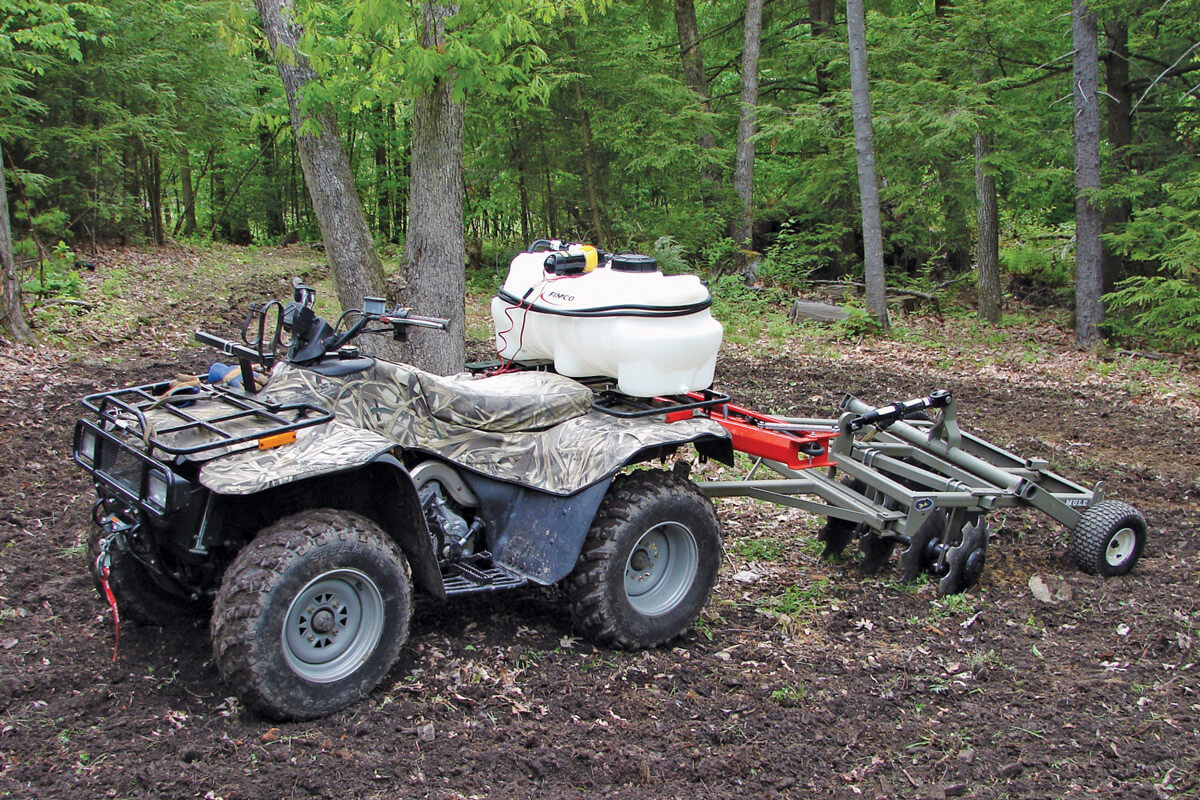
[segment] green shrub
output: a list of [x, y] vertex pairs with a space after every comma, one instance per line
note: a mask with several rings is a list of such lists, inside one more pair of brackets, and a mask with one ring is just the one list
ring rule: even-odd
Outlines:
[[1122, 281], [1115, 292], [1105, 295], [1104, 299], [1110, 314], [1105, 326], [1108, 333], [1119, 338], [1145, 341], [1156, 347], [1175, 351], [1200, 348], [1200, 285], [1195, 276], [1136, 276]]
[[64, 242], [60, 241], [45, 257], [30, 279], [24, 282], [22, 287], [25, 292], [43, 297], [79, 297], [83, 291], [83, 282], [75, 267], [76, 255]]

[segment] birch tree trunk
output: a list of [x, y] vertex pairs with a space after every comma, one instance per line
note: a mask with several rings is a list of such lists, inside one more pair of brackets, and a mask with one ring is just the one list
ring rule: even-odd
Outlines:
[[747, 0], [745, 17], [741, 72], [740, 110], [737, 137], [736, 156], [733, 182], [740, 201], [740, 213], [736, 224], [734, 239], [736, 245], [747, 250], [753, 250], [753, 176], [755, 149], [754, 139], [758, 93], [758, 69], [760, 52], [763, 0]]
[[[324, 107], [306, 115], [301, 109], [301, 98], [306, 85], [318, 78], [308, 60], [297, 48], [303, 30], [296, 24], [293, 0], [254, 0], [287, 97], [292, 125], [305, 181], [318, 221], [339, 300], [343, 309], [361, 307], [363, 296], [383, 296], [385, 292], [382, 266], [363, 212], [335, 117], [331, 109]], [[379, 336], [363, 339], [364, 348], [384, 357], [397, 358], [400, 350]], [[301, 127], [308, 118], [314, 120], [320, 128], [319, 133], [301, 133]]]
[[[409, 217], [405, 250], [407, 267], [405, 301], [419, 314], [442, 317], [451, 320], [449, 331], [413, 330], [405, 349], [408, 362], [440, 375], [461, 371], [465, 354], [465, 254], [463, 220], [462, 152], [464, 104], [453, 102], [454, 72], [439, 77], [429, 91], [422, 91], [414, 98], [409, 197]], [[457, 12], [457, 7], [429, 1], [424, 6], [421, 45], [430, 49], [443, 45], [445, 37], [445, 20]]]
[[866, 287], [866, 302], [868, 310], [876, 319], [885, 333], [890, 332], [890, 322], [887, 308], [880, 207], [875, 164], [875, 156], [868, 81], [865, 33], [865, 13], [863, 0], [847, 0], [847, 13], [850, 60], [851, 93], [860, 194], [864, 245], [864, 280]]
[[1091, 194], [1100, 189], [1100, 123], [1098, 81], [1099, 66], [1097, 21], [1083, 0], [1072, 0], [1074, 58], [1073, 62], [1075, 127], [1076, 249], [1076, 343], [1080, 348], [1093, 349], [1101, 342], [1100, 325], [1105, 317], [1102, 301], [1102, 210], [1091, 200]]
[[21, 301], [20, 285], [12, 249], [12, 238], [6, 186], [3, 170], [3, 152], [0, 146], [0, 336], [9, 337], [19, 341], [31, 338], [33, 333], [25, 322]]

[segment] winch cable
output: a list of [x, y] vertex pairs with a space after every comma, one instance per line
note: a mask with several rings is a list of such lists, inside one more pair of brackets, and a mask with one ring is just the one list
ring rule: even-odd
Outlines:
[[96, 569], [103, 590], [112, 612], [114, 624], [114, 646], [112, 662], [116, 663], [119, 644], [119, 638], [120, 618], [116, 598], [110, 584], [111, 566], [111, 557], [107, 551], [111, 544], [107, 539], [101, 546], [101, 551], [96, 560]]

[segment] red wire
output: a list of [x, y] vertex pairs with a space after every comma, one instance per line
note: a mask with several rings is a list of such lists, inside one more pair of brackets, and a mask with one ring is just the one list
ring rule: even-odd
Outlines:
[[501, 352], [509, 346], [505, 335], [511, 332], [516, 324], [510, 312], [526, 307], [526, 313], [522, 318], [522, 322], [518, 340], [518, 346], [511, 356], [496, 369], [485, 373], [485, 378], [513, 371], [512, 363], [523, 348], [523, 339], [529, 312], [537, 301], [545, 299], [544, 294], [550, 283], [560, 280], [572, 278], [579, 276], [570, 275], [545, 278], [538, 284], [531, 288], [530, 295], [535, 288], [541, 287], [537, 297], [532, 300], [521, 299], [516, 306], [508, 306], [504, 312], [510, 323], [509, 327], [502, 331], [497, 331], [497, 337], [503, 344]]

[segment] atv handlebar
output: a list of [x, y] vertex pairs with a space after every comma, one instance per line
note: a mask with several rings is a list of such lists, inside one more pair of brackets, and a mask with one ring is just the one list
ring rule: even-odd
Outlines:
[[[897, 402], [868, 411], [850, 420], [846, 426], [851, 433], [856, 432], [869, 425], [875, 425], [881, 429], [897, 421], [911, 417], [927, 409], [942, 408], [948, 406], [951, 400], [951, 393], [946, 390], [935, 390], [927, 397]], [[842, 407], [847, 409], [849, 396], [843, 400]]]
[[[243, 327], [241, 344], [201, 331], [195, 333], [196, 341], [215, 347], [226, 355], [236, 357], [242, 364], [243, 372], [249, 372], [251, 362], [256, 362], [268, 370], [273, 365], [278, 347], [282, 344], [288, 348], [287, 361], [299, 364], [315, 363], [363, 334], [391, 334], [395, 340], [405, 340], [411, 327], [448, 330], [450, 320], [413, 314], [410, 308], [398, 306], [389, 310], [383, 297], [365, 297], [362, 308], [348, 310], [341, 318], [356, 317], [350, 327], [339, 333], [341, 319], [333, 327], [312, 312], [316, 294], [314, 289], [296, 278], [292, 280], [293, 300], [285, 306], [278, 301], [252, 304]], [[287, 342], [282, 341], [282, 333], [285, 329], [290, 336]]]

